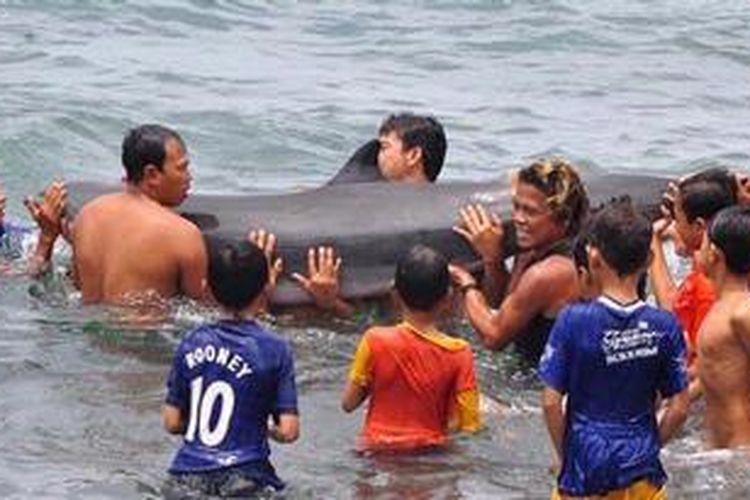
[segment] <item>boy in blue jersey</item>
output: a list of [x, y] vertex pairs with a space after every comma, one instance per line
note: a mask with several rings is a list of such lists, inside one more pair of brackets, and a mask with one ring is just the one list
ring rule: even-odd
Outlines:
[[274, 286], [281, 262], [269, 265], [275, 241], [274, 236], [261, 231], [251, 242], [232, 244], [214, 240], [208, 242], [209, 258], [209, 288], [227, 316], [222, 320], [202, 326], [187, 334], [176, 351], [167, 386], [168, 392], [162, 411], [163, 423], [168, 432], [184, 435], [184, 441], [170, 466], [171, 487], [177, 490], [191, 490], [201, 494], [224, 496], [243, 496], [267, 489], [281, 490], [284, 486], [269, 461], [268, 437], [282, 443], [291, 443], [299, 437], [299, 424], [292, 352], [287, 342], [262, 327], [252, 317], [263, 308], [267, 292]]
[[[666, 476], [659, 459], [660, 448], [679, 428], [685, 420], [689, 403], [685, 362], [685, 346], [681, 328], [673, 315], [648, 305], [638, 297], [638, 280], [650, 257], [651, 224], [635, 212], [629, 201], [621, 201], [605, 207], [591, 218], [586, 234], [589, 270], [601, 294], [597, 299], [568, 306], [557, 319], [539, 366], [540, 375], [545, 385], [542, 398], [546, 423], [561, 466], [554, 498], [585, 497], [595, 495], [610, 498], [664, 498]], [[665, 399], [665, 410], [657, 421], [655, 404], [658, 395]], [[563, 412], [563, 398], [566, 394], [567, 402]]]

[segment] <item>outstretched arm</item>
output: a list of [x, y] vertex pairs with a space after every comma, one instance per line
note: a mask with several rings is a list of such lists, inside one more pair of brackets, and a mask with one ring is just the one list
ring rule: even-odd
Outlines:
[[677, 291], [677, 287], [671, 275], [664, 250], [663, 245], [663, 241], [671, 223], [670, 219], [663, 218], [658, 220], [654, 223], [651, 245], [652, 260], [649, 266], [649, 273], [655, 297], [660, 307], [668, 311], [672, 311]]
[[477, 332], [482, 342], [487, 348], [499, 350], [506, 346], [539, 314], [576, 297], [578, 292], [573, 264], [567, 259], [561, 257], [547, 258], [525, 270], [514, 290], [506, 296], [497, 310], [492, 309], [481, 291], [471, 286], [473, 279], [469, 273], [456, 266], [449, 266], [454, 283], [464, 292], [464, 306], [467, 316]]

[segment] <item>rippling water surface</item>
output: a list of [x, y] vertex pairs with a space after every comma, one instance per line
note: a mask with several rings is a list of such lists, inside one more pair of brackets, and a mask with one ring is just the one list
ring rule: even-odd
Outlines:
[[[608, 168], [681, 172], [710, 163], [747, 166], [750, 152], [750, 11], [742, 1], [568, 1], [556, 0], [476, 2], [246, 2], [223, 0], [84, 1], [0, 0], [0, 181], [11, 196], [11, 217], [22, 219], [21, 196], [40, 189], [52, 177], [116, 180], [120, 177], [119, 146], [124, 129], [143, 121], [168, 123], [184, 135], [194, 161], [195, 190], [226, 193], [282, 190], [317, 185], [333, 173], [353, 149], [375, 134], [379, 121], [389, 112], [408, 109], [436, 114], [445, 124], [450, 143], [444, 179], [489, 177], [538, 155], [553, 153]], [[167, 324], [142, 331], [126, 328], [106, 310], [80, 308], [67, 290], [38, 294], [27, 279], [3, 277], [0, 286], [0, 496], [19, 498], [158, 498], [166, 466], [177, 442], [161, 431], [158, 415], [169, 358], [180, 334], [203, 318], [201, 311], [184, 305]], [[339, 324], [305, 327], [282, 324], [277, 328], [295, 344], [304, 434], [299, 444], [274, 450], [275, 463], [290, 485], [290, 497], [541, 498], [548, 496], [550, 456], [533, 380], [517, 375], [513, 358], [476, 349], [484, 394], [508, 406], [500, 414], [494, 406], [486, 417], [487, 429], [478, 436], [461, 440], [446, 454], [376, 460], [358, 457], [350, 451], [361, 419], [339, 413], [337, 396], [356, 340], [356, 328]], [[664, 451], [675, 498], [736, 498], [750, 489], [745, 455], [701, 451], [695, 420], [687, 433]]]

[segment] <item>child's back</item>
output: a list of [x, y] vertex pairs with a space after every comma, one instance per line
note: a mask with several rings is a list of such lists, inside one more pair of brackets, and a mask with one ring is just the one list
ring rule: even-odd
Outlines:
[[347, 413], [357, 408], [369, 397], [370, 401], [359, 449], [412, 449], [439, 445], [445, 442], [449, 430], [474, 431], [479, 428], [478, 396], [472, 351], [466, 341], [450, 337], [436, 330], [436, 321], [448, 305], [450, 281], [447, 259], [437, 252], [425, 246], [416, 246], [399, 259], [395, 275], [395, 290], [403, 305], [404, 322], [396, 326], [373, 328], [365, 332], [356, 352], [342, 399], [342, 407]]
[[[396, 326], [375, 328], [366, 332], [355, 357], [349, 379], [370, 389], [370, 402], [360, 445], [364, 448], [412, 448], [444, 444], [451, 417], [459, 418], [459, 398], [465, 400], [477, 397], [472, 351], [467, 342], [435, 331], [422, 332], [406, 322]], [[458, 421], [458, 426], [467, 430], [471, 423]]]
[[[628, 201], [610, 204], [593, 215], [585, 230], [586, 254], [592, 287], [598, 289], [599, 298], [567, 307], [557, 319], [539, 366], [539, 373], [545, 385], [543, 400], [545, 418], [556, 452], [562, 463], [556, 493], [579, 497], [613, 494], [617, 498], [655, 498], [664, 494], [665, 473], [659, 459], [660, 448], [684, 422], [687, 413], [688, 399], [685, 359], [685, 343], [681, 328], [673, 315], [645, 304], [639, 297], [638, 286], [642, 272], [648, 262], [651, 237], [651, 224], [635, 211]], [[655, 406], [658, 395], [664, 398], [664, 410], [657, 423]], [[566, 394], [567, 402], [563, 411], [563, 399]]]
[[267, 424], [269, 416], [284, 412], [296, 412], [297, 407], [291, 351], [287, 343], [251, 320], [239, 321], [225, 321], [203, 326], [187, 335], [175, 353], [175, 360], [168, 384], [167, 402], [189, 414], [184, 443], [176, 455], [169, 470], [173, 473], [202, 472], [255, 461], [265, 461], [270, 453], [267, 438]]
[[168, 381], [168, 393], [162, 411], [163, 424], [169, 433], [184, 435], [184, 440], [170, 467], [170, 491], [176, 496], [200, 494], [226, 496], [245, 496], [269, 488], [278, 490], [284, 487], [268, 459], [270, 454], [268, 438], [287, 443], [295, 441], [300, 433], [292, 353], [288, 343], [262, 327], [251, 317], [263, 308], [268, 284], [274, 284], [280, 265], [268, 266], [267, 259], [273, 251], [274, 237], [261, 231], [255, 239], [267, 254], [251, 243], [224, 244], [219, 240], [209, 240], [209, 282], [213, 295], [228, 315], [227, 319], [200, 327], [185, 336], [176, 351]]
[[568, 396], [567, 411], [568, 425], [564, 445], [565, 452], [559, 486], [567, 494], [588, 494], [623, 488], [645, 477], [655, 485], [664, 484], [666, 477], [659, 461], [660, 443], [653, 404], [658, 394], [668, 397], [684, 389], [684, 343], [681, 329], [672, 315], [639, 301], [625, 306], [603, 296], [594, 301], [570, 306], [559, 318], [540, 366], [540, 375], [545, 383]]

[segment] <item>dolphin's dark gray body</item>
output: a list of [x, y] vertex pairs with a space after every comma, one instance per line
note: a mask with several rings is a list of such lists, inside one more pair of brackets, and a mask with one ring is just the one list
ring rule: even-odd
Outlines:
[[[389, 289], [397, 258], [414, 244], [423, 243], [440, 250], [450, 258], [466, 262], [477, 259], [468, 244], [452, 231], [460, 207], [468, 203], [482, 203], [508, 219], [511, 206], [509, 178], [477, 182], [449, 182], [424, 185], [399, 185], [377, 181], [380, 175], [374, 166], [377, 150], [373, 143], [365, 144], [327, 185], [302, 192], [274, 195], [193, 195], [179, 208], [182, 214], [196, 223], [204, 233], [232, 240], [245, 239], [250, 229], [263, 227], [277, 234], [279, 251], [285, 262], [285, 273], [305, 272], [307, 250], [310, 246], [333, 245], [343, 259], [342, 293], [345, 298], [364, 298], [382, 295]], [[637, 205], [648, 211], [655, 210], [667, 181], [667, 177], [584, 172], [584, 178], [593, 206], [614, 197], [629, 195]], [[117, 190], [118, 186], [79, 182], [69, 184], [68, 210], [73, 216], [83, 204], [99, 195]], [[308, 303], [310, 298], [290, 280], [282, 280], [272, 301], [282, 306]], [[505, 254], [513, 254], [512, 239]], [[506, 222], [506, 230], [512, 235], [512, 226]]]

